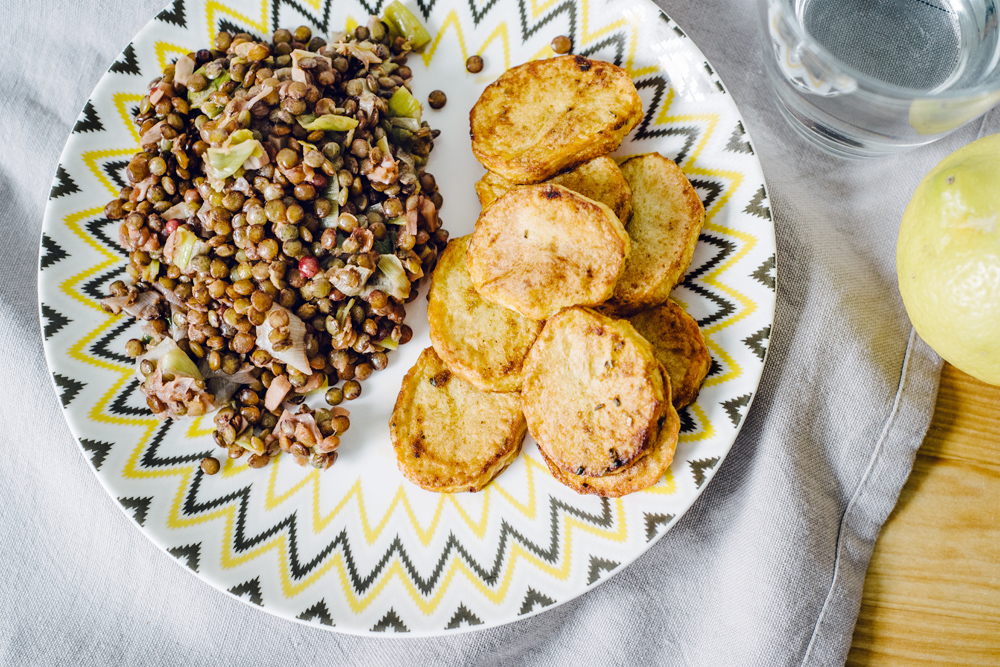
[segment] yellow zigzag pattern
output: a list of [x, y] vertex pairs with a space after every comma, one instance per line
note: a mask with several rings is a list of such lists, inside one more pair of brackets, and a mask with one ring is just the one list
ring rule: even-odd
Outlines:
[[745, 256], [756, 246], [758, 240], [755, 236], [713, 223], [714, 216], [725, 204], [741, 184], [744, 176], [739, 172], [704, 168], [696, 166], [697, 160], [715, 130], [719, 120], [718, 114], [700, 114], [668, 115], [676, 92], [671, 88], [655, 121], [656, 125], [665, 125], [672, 122], [699, 121], [707, 123], [708, 127], [692, 153], [684, 170], [691, 175], [706, 175], [726, 179], [731, 183], [706, 213], [705, 229], [736, 237], [742, 242], [735, 253], [710, 272], [702, 277], [702, 281], [716, 288], [737, 300], [743, 306], [734, 315], [703, 330], [707, 344], [725, 363], [729, 370], [724, 374], [706, 380], [705, 386], [721, 384], [742, 375], [742, 367], [710, 335], [743, 320], [756, 310], [755, 302], [719, 279], [721, 275]]
[[157, 56], [157, 60], [161, 72], [171, 62], [168, 58], [168, 54], [174, 54], [178, 57], [185, 55], [191, 50], [181, 46], [165, 42], [157, 41], [153, 47]]
[[[487, 587], [456, 554], [451, 558], [436, 593], [430, 599], [422, 595], [409, 578], [398, 559], [392, 562], [369, 593], [358, 597], [352, 587], [343, 558], [338, 552], [305, 580], [294, 582], [289, 573], [286, 537], [281, 534], [245, 554], [235, 555], [232, 550], [236, 506], [226, 506], [196, 517], [183, 517], [180, 512], [185, 492], [196, 469], [193, 465], [180, 465], [153, 471], [136, 468], [140, 455], [160, 422], [154, 418], [123, 418], [106, 412], [106, 407], [133, 373], [131, 368], [103, 361], [86, 353], [91, 342], [119, 321], [119, 317], [105, 317], [103, 323], [69, 349], [71, 358], [121, 375], [90, 411], [89, 418], [99, 422], [145, 427], [121, 474], [128, 478], [179, 477], [167, 521], [169, 528], [178, 529], [223, 518], [221, 565], [228, 569], [255, 559], [272, 550], [277, 553], [282, 593], [288, 598], [303, 592], [328, 572], [334, 572], [352, 609], [358, 613], [368, 607], [394, 578], [398, 578], [416, 605], [425, 614], [433, 613], [455, 576], [463, 576], [493, 603], [504, 602], [518, 561], [563, 581], [569, 574], [575, 533], [582, 531], [614, 542], [624, 542], [627, 532], [623, 501], [614, 501], [615, 529], [603, 530], [569, 515], [563, 517], [564, 548], [560, 562], [553, 565], [531, 554], [519, 544], [513, 543], [502, 579], [496, 588]], [[543, 465], [525, 456], [529, 493], [524, 503], [497, 483], [487, 486], [480, 516], [471, 516], [454, 496], [441, 496], [426, 528], [421, 525], [401, 485], [382, 518], [370, 521], [358, 480], [331, 511], [323, 515], [319, 506], [319, 471], [309, 471], [297, 484], [279, 494], [275, 489], [279, 465], [272, 466], [266, 489], [264, 506], [269, 512], [307, 488], [311, 496], [311, 521], [314, 534], [323, 530], [355, 498], [366, 542], [373, 544], [385, 530], [396, 513], [406, 514], [421, 544], [428, 545], [439, 526], [445, 505], [450, 503], [467, 528], [480, 539], [484, 538], [490, 509], [498, 496], [530, 519], [537, 518], [536, 474], [548, 474]], [[756, 304], [719, 281], [720, 276], [751, 249], [757, 240], [752, 236], [713, 224], [712, 218], [742, 181], [742, 174], [698, 167], [696, 161], [719, 122], [716, 114], [670, 116], [666, 113], [673, 99], [672, 89], [655, 124], [697, 120], [709, 125], [689, 161], [688, 172], [726, 178], [732, 183], [709, 213], [705, 228], [741, 238], [745, 245], [735, 254], [703, 280], [737, 299], [744, 307], [737, 315], [705, 332], [711, 334], [750, 315]], [[59, 288], [72, 298], [101, 313], [99, 305], [76, 288], [80, 282], [120, 260], [88, 236], [80, 227], [81, 220], [101, 213], [98, 207], [67, 216], [66, 227], [106, 258], [101, 263], [66, 280]], [[211, 40], [217, 15], [225, 15], [268, 34], [267, 0], [260, 2], [259, 20], [237, 12], [214, 0], [206, 4], [207, 29]], [[449, 13], [423, 59], [429, 64], [448, 28], [454, 28], [464, 58], [468, 53], [457, 12]], [[583, 0], [580, 41], [585, 44], [627, 25], [623, 19], [591, 31], [589, 20], [589, 0]], [[100, 182], [114, 194], [118, 191], [97, 166], [97, 159], [132, 154], [130, 149], [85, 152], [81, 157]], [[482, 55], [496, 39], [502, 43], [505, 68], [510, 66], [510, 40], [506, 23], [498, 24], [476, 52]], [[139, 136], [129, 117], [127, 103], [140, 101], [142, 96], [117, 93], [112, 98], [124, 123], [138, 144]], [[637, 26], [631, 25], [628, 57], [625, 68], [634, 78], [656, 71], [656, 67], [634, 68], [635, 51], [638, 40]], [[715, 435], [705, 413], [696, 405], [691, 408], [705, 427], [701, 433], [681, 435], [681, 439], [700, 440]], [[741, 374], [741, 369], [716, 343], [710, 342], [717, 354], [726, 360], [732, 371], [712, 382], [718, 384]], [[167, 63], [168, 54], [188, 52], [177, 45], [160, 42], [155, 45], [160, 67]], [[677, 488], [671, 471], [648, 493], [673, 494]], [[530, 1], [533, 19], [552, 7], [557, 0]], [[204, 429], [198, 419], [187, 430], [186, 437], [203, 437], [211, 432], [211, 422]], [[245, 473], [246, 467], [227, 461], [225, 476]], [[307, 0], [309, 5], [319, 10], [319, 0]], [[535, 55], [552, 54], [547, 46]]]
[[216, 15], [224, 15], [255, 29], [262, 35], [268, 35], [272, 32], [268, 27], [268, 0], [261, 0], [260, 5], [259, 19], [253, 19], [248, 16], [233, 10], [216, 0], [209, 0], [206, 4], [206, 25], [209, 41], [213, 40], [215, 35]]

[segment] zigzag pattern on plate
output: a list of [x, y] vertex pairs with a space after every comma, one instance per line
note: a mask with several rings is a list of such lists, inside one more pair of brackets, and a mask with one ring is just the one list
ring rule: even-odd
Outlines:
[[[533, 474], [546, 474], [542, 465], [529, 459], [530, 512], [548, 516], [549, 542], [534, 540], [503, 519], [494, 560], [478, 561], [452, 531], [427, 572], [420, 570], [398, 534], [375, 562], [359, 565], [346, 528], [339, 531], [323, 549], [307, 558], [300, 557], [299, 532], [322, 530], [347, 503], [353, 488], [333, 512], [321, 517], [318, 508], [318, 479], [313, 472], [280, 497], [268, 496], [275, 519], [255, 533], [248, 526], [251, 484], [199, 501], [203, 477], [197, 463], [208, 451], [171, 455], [159, 452], [166, 438], [192, 437], [200, 432], [197, 422], [181, 435], [177, 426], [158, 422], [137, 404], [129, 405], [137, 389], [130, 362], [118, 349], [130, 322], [101, 313], [98, 304], [109, 283], [122, 274], [124, 253], [114, 241], [116, 225], [95, 208], [65, 216], [64, 226], [105, 260], [60, 282], [61, 292], [96, 314], [101, 324], [71, 344], [66, 354], [74, 360], [118, 374], [119, 379], [91, 403], [88, 415], [97, 423], [141, 426], [145, 432], [135, 445], [84, 437], [80, 442], [96, 469], [101, 470], [112, 451], [125, 446], [131, 451], [121, 469], [101, 474], [121, 474], [123, 479], [175, 478], [172, 497], [129, 495], [118, 499], [142, 526], [154, 505], [169, 504], [168, 527], [176, 529], [214, 521], [221, 527], [223, 568], [242, 566], [270, 551], [278, 553], [280, 588], [286, 599], [300, 594], [329, 570], [338, 573], [350, 608], [357, 613], [375, 603], [385, 582], [394, 577], [403, 583], [415, 608], [426, 615], [436, 610], [453, 576], [463, 576], [476, 585], [481, 599], [497, 605], [510, 593], [519, 595], [522, 616], [560, 600], [537, 580], [528, 590], [511, 588], [511, 577], [518, 559], [550, 577], [567, 578], [574, 529], [620, 541], [625, 530], [622, 500], [602, 500], [599, 513], [586, 512], [536, 489]], [[635, 67], [637, 29], [622, 19], [601, 27], [589, 24], [589, 0], [518, 0], [517, 27], [522, 42], [564, 19], [576, 52], [612, 60], [630, 71], [638, 89], [653, 96], [634, 138], [639, 142], [674, 137], [680, 142], [672, 157], [686, 170], [704, 200], [708, 219], [700, 244], [715, 251], [690, 272], [683, 286], [712, 304], [714, 310], [701, 319], [714, 356], [710, 382], [720, 383], [738, 376], [742, 370], [710, 336], [752, 314], [756, 304], [721, 277], [756, 245], [756, 237], [712, 222], [742, 183], [744, 174], [705, 167], [698, 161], [710, 139], [721, 132], [732, 154], [753, 154], [741, 123], [719, 128], [719, 114], [672, 115], [673, 89], [655, 67]], [[217, 28], [266, 35], [289, 10], [328, 32], [332, 1], [262, 0], [255, 15], [253, 5], [241, 13], [209, 0], [204, 18], [209, 35]], [[85, 151], [79, 156], [95, 178], [114, 194], [124, 185], [122, 170], [133, 147]], [[102, 133], [110, 122], [124, 122], [133, 138], [138, 139], [130, 120], [140, 96], [119, 92], [112, 97], [118, 118], [100, 118], [92, 102], [86, 103], [73, 133]], [[369, 545], [396, 512], [407, 518], [425, 546], [439, 523], [425, 530], [416, 524], [402, 488], [384, 516], [373, 522], [362, 516]], [[715, 433], [706, 413], [696, 404], [682, 412], [683, 440], [701, 440]], [[454, 629], [483, 623], [484, 612], [468, 599], [457, 606], [444, 627]], [[581, 560], [589, 584], [595, 584], [619, 566], [618, 562], [593, 553]], [[187, 541], [168, 548], [172, 555], [192, 570], [204, 569], [202, 544]], [[144, 77], [134, 45], [130, 44], [110, 69], [117, 77]], [[379, 606], [380, 620], [369, 630], [409, 632], [405, 611]], [[194, 17], [184, 0], [176, 0], [156, 17], [162, 22], [184, 29]], [[297, 618], [325, 625], [336, 623], [326, 600], [310, 601]], [[69, 319], [49, 304], [42, 304], [46, 337], [64, 336]], [[64, 406], [72, 404], [87, 385], [84, 379], [54, 374]], [[60, 164], [50, 198], [70, 197], [80, 189], [73, 174]], [[251, 577], [229, 591], [259, 605], [268, 604], [259, 577]], [[49, 235], [51, 228], [43, 238], [42, 270], [59, 265], [69, 254]], [[648, 543], [673, 523], [674, 514], [647, 513], [642, 531]], [[312, 488], [313, 517], [278, 508], [299, 492]], [[455, 30], [465, 56], [465, 34], [453, 9], [424, 57], [429, 62], [444, 31]], [[687, 461], [696, 486], [701, 487], [719, 458]], [[498, 0], [478, 6], [475, 0], [467, 0], [474, 27], [486, 21]], [[741, 419], [750, 394], [727, 399], [723, 404], [735, 425]], [[770, 332], [769, 326], [747, 337], [744, 344], [762, 358]], [[508, 58], [508, 24], [502, 20], [478, 49], [481, 54], [494, 39], [502, 40]], [[767, 219], [766, 194], [762, 187], [745, 212]], [[158, 41], [155, 51], [160, 67], [182, 48]], [[473, 535], [483, 539], [488, 503], [480, 521], [461, 515]], [[773, 289], [772, 265], [760, 267], [753, 277]], [[527, 509], [501, 489], [492, 492], [523, 514]], [[426, 19], [438, 1], [415, 0]], [[708, 63], [703, 68], [720, 92], [726, 92]], [[361, 3], [368, 13], [380, 13], [383, 3]], [[660, 15], [678, 36], [686, 37], [676, 25]], [[239, 474], [228, 464], [222, 476]], [[552, 55], [547, 47], [533, 57]]]

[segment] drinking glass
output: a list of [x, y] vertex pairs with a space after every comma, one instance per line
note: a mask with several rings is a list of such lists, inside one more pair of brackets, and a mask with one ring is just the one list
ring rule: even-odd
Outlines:
[[1000, 102], [1000, 0], [758, 0], [763, 24], [764, 65], [783, 113], [800, 133], [830, 152], [850, 157], [872, 157], [890, 154], [932, 142], [982, 114]]

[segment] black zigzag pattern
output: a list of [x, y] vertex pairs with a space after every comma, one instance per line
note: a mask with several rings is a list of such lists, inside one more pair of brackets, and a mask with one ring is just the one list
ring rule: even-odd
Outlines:
[[720, 250], [710, 259], [695, 269], [688, 272], [682, 284], [687, 288], [714, 303], [718, 309], [710, 315], [698, 321], [699, 327], [704, 328], [729, 316], [736, 310], [735, 305], [727, 299], [697, 282], [699, 278], [712, 270], [727, 259], [735, 250], [735, 244], [730, 240], [715, 236], [703, 231], [699, 238], [699, 243], [707, 244]]
[[724, 184], [714, 181], [708, 180], [704, 178], [691, 178], [689, 180], [692, 186], [701, 191], [699, 195], [702, 201], [704, 209], [708, 211], [713, 203], [717, 200], [725, 188]]
[[372, 632], [385, 632], [391, 629], [395, 631], [405, 633], [410, 631], [392, 607], [388, 611], [371, 629]]
[[595, 556], [591, 556], [588, 575], [588, 585], [591, 585], [600, 580], [603, 574], [611, 571], [618, 567], [619, 563], [615, 561], [605, 559]]
[[46, 320], [43, 330], [46, 341], [72, 321], [57, 311], [53, 308], [43, 303], [40, 308], [42, 316]]
[[[457, 553], [478, 578], [488, 585], [495, 585], [502, 573], [509, 542], [516, 541], [529, 551], [551, 563], [558, 562], [562, 547], [559, 531], [561, 515], [568, 514], [608, 529], [614, 522], [614, 516], [607, 499], [601, 499], [602, 512], [598, 515], [592, 515], [550, 497], [550, 540], [548, 545], [537, 545], [506, 521], [501, 522], [500, 538], [494, 563], [484, 565], [475, 560], [454, 534], [450, 535], [429, 576], [425, 577], [418, 571], [398, 536], [390, 543], [389, 547], [367, 575], [360, 573], [345, 529], [309, 562], [301, 562], [298, 551], [298, 529], [297, 516], [293, 513], [258, 535], [246, 535], [246, 516], [250, 488], [246, 487], [223, 497], [203, 503], [194, 501], [202, 478], [199, 474], [194, 479], [181, 509], [186, 515], [194, 515], [231, 502], [237, 503], [237, 517], [232, 544], [235, 552], [241, 553], [251, 549], [282, 531], [288, 535], [290, 575], [300, 580], [317, 567], [335, 550], [339, 550], [343, 557], [352, 586], [359, 593], [364, 593], [373, 585], [396, 555], [410, 578], [423, 595], [430, 594], [436, 587], [453, 552]], [[152, 443], [143, 459], [144, 467], [161, 462], [178, 463], [185, 459], [178, 457], [167, 459], [154, 459], [153, 453], [158, 443]], [[201, 458], [201, 454], [187, 457], [189, 461]]]
[[121, 497], [117, 499], [123, 507], [129, 510], [133, 518], [140, 526], [144, 526], [152, 500], [152, 498], [130, 497]]
[[519, 611], [519, 615], [525, 615], [533, 611], [537, 604], [541, 609], [550, 606], [555, 603], [553, 599], [529, 587], [529, 588]]
[[119, 160], [111, 160], [101, 163], [100, 168], [119, 189], [124, 188], [127, 184], [125, 174], [125, 170], [129, 162], [126, 158]]
[[[297, 580], [306, 577], [338, 548], [343, 556], [352, 585], [357, 592], [363, 593], [370, 588], [397, 554], [412, 581], [423, 594], [430, 594], [437, 585], [453, 552], [457, 553], [484, 583], [495, 586], [502, 573], [504, 559], [510, 542], [516, 541], [529, 551], [551, 563], [559, 561], [562, 547], [559, 530], [563, 515], [570, 515], [602, 528], [612, 528], [615, 515], [607, 499], [600, 499], [600, 513], [592, 514], [550, 497], [549, 521], [550, 535], [548, 544], [536, 544], [505, 520], [501, 523], [500, 539], [496, 557], [492, 563], [482, 564], [475, 560], [454, 534], [450, 534], [430, 576], [422, 577], [398, 536], [393, 540], [389, 548], [367, 575], [360, 572], [345, 530], [340, 533], [313, 559], [303, 563], [298, 554], [298, 519], [294, 512], [258, 535], [249, 535], [246, 530], [250, 485], [226, 495], [203, 502], [197, 500], [203, 476], [200, 472], [193, 478], [180, 509], [186, 516], [194, 516], [231, 503], [236, 506], [237, 516], [232, 544], [235, 553], [244, 553], [282, 532], [288, 535], [290, 575]], [[198, 462], [207, 452], [196, 452], [188, 455], [160, 456], [159, 450], [174, 423], [168, 419], [159, 426], [140, 457], [140, 463], [146, 470]], [[109, 407], [109, 412], [122, 416], [142, 414], [146, 411], [126, 406], [125, 402], [137, 388], [138, 382], [134, 377], [118, 394]]]
[[712, 356], [709, 370], [706, 376], [707, 378], [714, 377], [722, 373], [723, 369], [721, 365], [715, 357]]
[[[91, 219], [83, 225], [88, 233], [102, 243], [105, 248], [120, 255], [126, 260], [129, 254], [117, 244], [116, 240], [118, 231], [119, 224], [114, 221], [102, 216]], [[123, 265], [119, 270], [125, 269]]]
[[744, 212], [752, 214], [762, 218], [770, 220], [771, 217], [769, 207], [763, 203], [767, 197], [765, 189], [762, 184], [748, 205], [744, 210]]
[[678, 415], [680, 420], [680, 433], [686, 433], [693, 432], [695, 429], [695, 422], [691, 414], [690, 407], [686, 406], [678, 411]]
[[141, 76], [141, 71], [138, 63], [133, 44], [130, 43], [124, 50], [122, 54], [124, 61], [121, 58], [111, 65], [109, 71], [116, 73]]
[[714, 83], [716, 87], [721, 93], [725, 94], [726, 91], [721, 81], [718, 77], [711, 65], [706, 61], [702, 63], [704, 69], [709, 76], [710, 80]]
[[81, 190], [62, 165], [60, 163], [57, 167], [53, 185], [50, 190], [49, 198], [53, 199], [70, 194], [76, 193]]
[[317, 620], [321, 625], [331, 626], [335, 626], [328, 608], [326, 607], [325, 600], [321, 600], [308, 608], [296, 617], [300, 620], [307, 621]]
[[718, 456], [704, 459], [690, 461], [691, 468], [696, 486], [700, 488], [706, 480], [707, 472], [714, 468], [719, 460]]
[[81, 291], [87, 295], [98, 301], [107, 296], [109, 292], [107, 288], [112, 281], [119, 278], [126, 278], [125, 270], [122, 265], [113, 266], [89, 279], [81, 287]]
[[469, 626], [481, 625], [483, 622], [480, 618], [469, 610], [464, 604], [460, 604], [445, 629], [455, 629], [461, 627], [463, 623]]
[[481, 21], [490, 11], [493, 7], [497, 4], [498, 0], [491, 0], [485, 5], [481, 9], [477, 8], [475, 0], [468, 0], [468, 4], [473, 20], [475, 26], [478, 27]]
[[67, 252], [64, 250], [50, 237], [43, 232], [41, 245], [43, 252], [40, 257], [40, 268], [44, 270], [68, 256]]
[[759, 359], [764, 360], [768, 346], [771, 327], [766, 325], [765, 327], [743, 340], [748, 347]]
[[68, 406], [84, 387], [85, 383], [76, 380], [57, 373], [53, 373], [53, 379], [59, 391], [59, 398], [64, 408]]
[[187, 26], [186, 22], [184, 0], [175, 0], [169, 8], [164, 8], [156, 17], [157, 20], [172, 24], [185, 29]]
[[176, 547], [168, 549], [168, 552], [187, 567], [195, 572], [199, 572], [201, 543], [197, 543], [188, 545]]
[[669, 27], [671, 27], [676, 34], [681, 37], [686, 38], [687, 36], [679, 26], [675, 23], [661, 10], [658, 15], [658, 18]]
[[[118, 339], [125, 330], [132, 326], [133, 322], [130, 318], [122, 318], [122, 320], [94, 342], [89, 348], [89, 352], [103, 360], [118, 364], [131, 365], [135, 363], [131, 358], [124, 354], [120, 343], [116, 345], [114, 341]], [[113, 413], [119, 416], [137, 416], [128, 408], [123, 408], [128, 412], [118, 412], [119, 408], [114, 404], [118, 401], [128, 397], [130, 390], [136, 388], [131, 385], [124, 391], [119, 392], [111, 406]]]
[[[616, 66], [621, 67], [624, 63], [627, 46], [627, 36], [623, 33], [616, 33], [578, 52], [580, 56], [591, 57], [599, 53], [601, 59], [613, 62]], [[612, 46], [614, 50], [614, 56], [610, 58], [604, 50]]]
[[90, 100], [88, 100], [83, 109], [79, 118], [73, 128], [72, 133], [78, 133], [103, 131], [104, 127], [99, 118]]
[[738, 153], [753, 154], [753, 149], [749, 142], [745, 140], [746, 133], [741, 121], [737, 121], [737, 124], [726, 146], [726, 150]]
[[750, 276], [772, 290], [776, 288], [776, 282], [775, 278], [772, 274], [776, 267], [775, 255], [771, 255], [765, 262], [760, 265]]
[[645, 525], [645, 531], [646, 541], [648, 542], [658, 535], [661, 527], [669, 524], [675, 516], [671, 514], [649, 513], [644, 513]]
[[[352, 585], [357, 592], [363, 593], [371, 587], [397, 554], [409, 577], [423, 594], [430, 594], [438, 584], [452, 553], [456, 552], [484, 583], [493, 586], [499, 581], [509, 544], [516, 541], [529, 551], [551, 563], [559, 561], [562, 546], [559, 531], [563, 515], [571, 515], [602, 528], [611, 528], [615, 522], [610, 502], [600, 499], [601, 511], [597, 514], [591, 514], [550, 497], [550, 538], [548, 544], [536, 544], [506, 521], [502, 521], [497, 555], [493, 562], [485, 565], [476, 561], [454, 534], [450, 534], [443, 550], [429, 576], [422, 577], [398, 536], [394, 539], [385, 553], [367, 575], [360, 572], [345, 530], [311, 560], [303, 563], [298, 554], [298, 518], [294, 512], [260, 534], [248, 535], [246, 528], [250, 490], [248, 486], [221, 497], [202, 502], [197, 501], [203, 476], [200, 472], [195, 475], [182, 504], [182, 512], [189, 517], [229, 504], [236, 505], [237, 517], [232, 545], [236, 553], [246, 552], [282, 532], [288, 535], [290, 573], [297, 580], [306, 577], [338, 548], [343, 556]], [[197, 452], [186, 455], [160, 456], [159, 451], [174, 422], [167, 420], [159, 426], [140, 457], [140, 463], [145, 470], [198, 462], [208, 452]], [[125, 401], [137, 389], [138, 381], [133, 378], [118, 394], [109, 407], [109, 412], [122, 416], [142, 414], [146, 411], [126, 406]]]
[[689, 155], [699, 136], [700, 130], [697, 126], [674, 127], [660, 128], [650, 130], [649, 127], [658, 114], [658, 110], [663, 102], [666, 92], [669, 88], [669, 83], [661, 76], [652, 76], [635, 82], [636, 89], [654, 88], [653, 98], [646, 112], [642, 121], [636, 129], [634, 135], [636, 139], [647, 139], [670, 136], [685, 136], [685, 144], [677, 154], [669, 157], [677, 164], [682, 164]]
[[263, 600], [261, 587], [259, 577], [256, 577], [248, 581], [230, 588], [228, 592], [238, 597], [248, 600], [258, 606], [263, 606]]
[[264, 36], [249, 28], [233, 22], [227, 18], [221, 18], [218, 23], [217, 31], [223, 31], [231, 33], [229, 34], [245, 33], [250, 34], [255, 41], [264, 41]]
[[[124, 417], [148, 417], [150, 413], [148, 408], [136, 408], [126, 405], [126, 403], [134, 393], [139, 391], [139, 380], [132, 376], [129, 381], [110, 403], [108, 407], [108, 412], [114, 415]], [[161, 428], [165, 430], [169, 428], [171, 421], [167, 420]], [[159, 436], [159, 432], [154, 438]]]
[[554, 20], [559, 15], [565, 13], [569, 18], [569, 34], [567, 35], [573, 44], [577, 43], [578, 10], [576, 2], [569, 0], [560, 4], [533, 25], [529, 25], [526, 4], [526, 0], [518, 0], [521, 35], [522, 42], [525, 42]]
[[89, 453], [91, 463], [96, 470], [100, 469], [114, 444], [112, 443], [87, 439], [80, 439], [79, 441], [84, 450]]
[[[279, 14], [282, 6], [287, 6], [293, 8], [300, 14], [305, 17], [310, 17], [315, 19], [312, 12], [308, 10], [295, 0], [280, 0], [272, 5], [271, 26], [279, 26]], [[332, 2], [325, 2], [322, 7], [322, 16], [314, 23], [321, 33], [325, 34], [331, 31], [329, 20]], [[377, 11], [373, 12], [369, 10], [368, 14], [377, 14]]]
[[721, 403], [734, 426], [738, 427], [743, 415], [744, 409], [750, 402], [753, 396], [752, 392], [730, 399]]

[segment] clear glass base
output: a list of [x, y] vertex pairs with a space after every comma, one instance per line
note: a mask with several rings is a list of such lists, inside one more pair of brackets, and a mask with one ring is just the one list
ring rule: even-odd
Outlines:
[[882, 143], [857, 141], [818, 121], [796, 113], [793, 109], [786, 105], [780, 96], [775, 96], [775, 103], [782, 115], [799, 135], [828, 153], [841, 157], [859, 159], [885, 157], [914, 149], [932, 141], [938, 137], [932, 137], [928, 141], [919, 144], [901, 145], [897, 143]]

